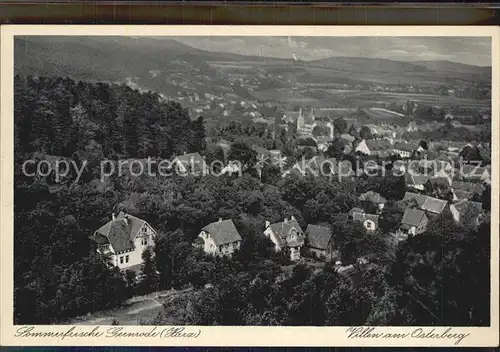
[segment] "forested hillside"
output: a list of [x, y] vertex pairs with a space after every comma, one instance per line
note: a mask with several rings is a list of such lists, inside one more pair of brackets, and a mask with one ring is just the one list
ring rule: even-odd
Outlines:
[[174, 154], [190, 151], [200, 151], [203, 134], [203, 120], [191, 121], [187, 112], [179, 103], [161, 101], [159, 95], [151, 92], [140, 93], [125, 85], [113, 85], [102, 83], [77, 82], [68, 78], [38, 78], [15, 76], [15, 118], [16, 152], [21, 153], [41, 152], [53, 155], [70, 157], [76, 152], [83, 152], [91, 146], [91, 140], [96, 143], [103, 157], [117, 156], [121, 158], [150, 156], [167, 158]]

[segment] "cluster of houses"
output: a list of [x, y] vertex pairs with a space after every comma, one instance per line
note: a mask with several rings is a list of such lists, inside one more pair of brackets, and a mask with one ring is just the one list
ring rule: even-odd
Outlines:
[[[129, 270], [139, 273], [143, 262], [142, 253], [148, 247], [154, 247], [157, 234], [149, 223], [130, 214], [121, 211], [117, 214], [113, 213], [110, 221], [94, 232], [90, 239], [96, 243], [98, 253], [107, 258], [108, 263], [123, 270]], [[318, 258], [332, 259], [338, 256], [338, 252], [334, 248], [333, 234], [327, 226], [309, 225], [305, 233], [295, 218], [292, 216], [277, 223], [266, 222], [263, 234], [274, 243], [276, 252], [286, 248], [290, 249], [290, 259], [296, 261], [301, 258], [301, 249], [307, 244], [312, 254]], [[211, 223], [202, 228], [198, 236], [193, 242], [193, 246], [202, 250], [207, 254], [217, 256], [230, 256], [240, 249], [242, 239], [232, 219], [221, 219]]]
[[[465, 197], [453, 198], [450, 202], [426, 194], [411, 192], [406, 192], [402, 201], [407, 205], [397, 232], [390, 234], [398, 241], [406, 240], [409, 236], [416, 236], [426, 231], [429, 220], [441, 214], [448, 207], [456, 223], [462, 223], [466, 219], [477, 226], [484, 215], [482, 203], [474, 201], [466, 196], [482, 191], [484, 186], [479, 183], [454, 181], [455, 192], [462, 191]], [[142, 262], [142, 253], [148, 246], [153, 246], [157, 235], [152, 226], [145, 221], [123, 211], [112, 213], [112, 219], [100, 228], [89, 238], [97, 244], [98, 253], [107, 257], [109, 263], [121, 269], [139, 272]], [[290, 259], [294, 261], [301, 260], [301, 250], [305, 247], [311, 256], [323, 260], [339, 260], [340, 256], [335, 244], [334, 234], [328, 225], [309, 224], [304, 232], [294, 215], [279, 222], [273, 223], [265, 221], [263, 235], [270, 239], [274, 245], [276, 252], [287, 248], [290, 253]], [[232, 219], [220, 219], [202, 228], [192, 245], [208, 254], [218, 256], [230, 256], [240, 249], [242, 239]], [[379, 219], [387, 200], [376, 192], [369, 191], [358, 196], [363, 208], [356, 207], [350, 210], [348, 216], [352, 221], [360, 223], [367, 232], [377, 235], [379, 227]]]
[[[362, 140], [355, 144], [356, 137], [346, 133], [339, 136], [346, 142], [346, 151], [385, 158], [396, 154], [402, 159], [393, 164], [394, 169], [402, 168], [407, 191], [402, 201], [407, 204], [398, 229], [391, 235], [399, 241], [425, 232], [429, 221], [448, 209], [457, 223], [462, 223], [466, 219], [475, 225], [479, 224], [484, 214], [483, 205], [477, 199], [491, 181], [491, 167], [478, 167], [474, 165], [461, 164], [458, 171], [454, 158], [458, 156], [464, 143], [447, 146], [437, 153], [419, 144], [392, 138], [389, 132], [379, 127], [376, 133], [384, 138]], [[138, 271], [142, 263], [142, 252], [149, 246], [154, 246], [156, 231], [145, 221], [122, 211], [113, 214], [111, 220], [100, 228], [90, 237], [97, 245], [97, 251], [108, 258], [109, 263], [122, 269]], [[299, 261], [304, 248], [315, 258], [327, 260], [338, 260], [340, 256], [335, 244], [335, 236], [327, 225], [309, 224], [304, 231], [295, 218], [292, 216], [276, 223], [265, 222], [263, 234], [273, 242], [276, 252], [287, 248], [293, 261]], [[240, 249], [242, 239], [232, 219], [220, 219], [203, 227], [193, 245], [208, 254], [219, 256], [230, 256]], [[360, 195], [359, 199], [363, 207], [354, 207], [347, 215], [352, 221], [360, 223], [367, 232], [377, 235], [379, 227], [379, 220], [387, 200], [376, 192], [370, 191]], [[333, 140], [334, 128], [332, 121], [315, 117], [313, 109], [306, 115], [301, 110], [286, 114], [283, 118], [286, 123], [296, 123], [296, 132], [302, 138], [314, 137], [312, 131], [319, 125], [325, 132], [325, 140]], [[341, 162], [318, 155], [305, 164], [298, 162], [283, 172], [282, 177], [295, 172], [304, 175], [309, 170], [318, 170], [327, 165], [321, 172], [348, 177], [355, 177], [350, 162]], [[204, 159], [198, 152], [173, 157], [171, 165], [180, 171], [201, 174], [208, 169]], [[258, 157], [278, 161], [284, 160], [280, 150], [269, 150], [253, 144], [253, 149]], [[222, 173], [240, 172], [241, 165], [229, 163], [222, 168]], [[404, 131], [414, 131], [418, 127], [411, 122]], [[426, 158], [410, 160], [416, 153]], [[227, 142], [222, 149], [227, 153], [231, 144]]]

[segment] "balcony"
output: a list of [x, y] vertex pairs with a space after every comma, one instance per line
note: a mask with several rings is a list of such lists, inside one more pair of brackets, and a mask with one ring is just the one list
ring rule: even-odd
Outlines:
[[97, 252], [103, 255], [109, 254], [111, 253], [111, 249], [109, 245], [99, 245], [97, 249]]

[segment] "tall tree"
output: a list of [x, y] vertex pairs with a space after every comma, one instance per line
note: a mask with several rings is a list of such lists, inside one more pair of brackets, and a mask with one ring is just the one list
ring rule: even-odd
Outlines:
[[341, 117], [340, 117], [336, 119], [335, 119], [333, 123], [335, 131], [341, 134], [346, 132], [348, 126], [346, 121]]

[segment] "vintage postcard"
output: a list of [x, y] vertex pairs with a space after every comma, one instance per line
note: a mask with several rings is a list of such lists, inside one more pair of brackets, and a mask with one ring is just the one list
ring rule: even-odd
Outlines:
[[29, 26], [1, 26], [1, 344], [23, 346], [105, 345], [142, 346], [498, 346], [499, 222], [499, 30], [492, 27], [124, 26]]

